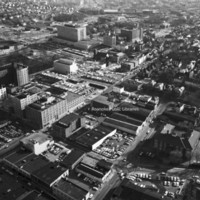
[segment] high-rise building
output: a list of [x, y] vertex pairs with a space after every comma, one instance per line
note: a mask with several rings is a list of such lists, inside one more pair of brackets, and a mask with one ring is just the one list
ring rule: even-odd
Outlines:
[[141, 28], [135, 28], [131, 30], [129, 29], [123, 29], [121, 30], [121, 34], [122, 36], [127, 38], [128, 41], [133, 41], [131, 42], [140, 41], [143, 39], [143, 29]]
[[86, 25], [69, 24], [67, 24], [63, 26], [58, 26], [58, 37], [62, 38], [63, 39], [75, 42], [83, 40], [85, 40], [87, 37], [86, 29]]
[[104, 36], [103, 44], [107, 46], [112, 47], [116, 45], [116, 36], [114, 35], [108, 35]]
[[3, 88], [0, 88], [0, 101], [4, 100], [7, 96], [7, 92], [5, 87], [1, 87]]
[[17, 82], [18, 86], [21, 86], [27, 84], [29, 82], [29, 78], [28, 67], [22, 64], [16, 63], [15, 65], [17, 78]]

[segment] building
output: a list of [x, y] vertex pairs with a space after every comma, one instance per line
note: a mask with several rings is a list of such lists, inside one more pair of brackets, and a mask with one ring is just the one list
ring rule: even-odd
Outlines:
[[21, 86], [27, 84], [29, 81], [29, 76], [28, 67], [23, 65], [23, 64], [16, 63], [15, 66], [16, 70], [17, 80], [18, 86]]
[[0, 90], [0, 101], [4, 101], [2, 100], [6, 99], [7, 95], [7, 91], [5, 87], [1, 87]]
[[60, 164], [65, 167], [69, 169], [69, 170], [73, 170], [82, 160], [85, 154], [83, 151], [77, 149], [73, 149], [63, 160]]
[[65, 139], [66, 138], [73, 134], [73, 132], [80, 128], [84, 126], [85, 122], [84, 118], [82, 118], [78, 115], [74, 113], [71, 113], [67, 115], [53, 125], [53, 135], [56, 137]]
[[60, 74], [76, 73], [78, 69], [78, 67], [75, 61], [74, 61], [67, 59], [61, 59], [54, 61], [54, 68], [55, 72], [62, 73]]
[[143, 40], [143, 29], [141, 28], [133, 28], [135, 29], [130, 30], [132, 29], [122, 29], [121, 31], [121, 35], [122, 37], [126, 37], [127, 39], [127, 41], [136, 42], [134, 41], [139, 41]]
[[55, 163], [48, 163], [48, 164], [33, 172], [31, 178], [33, 181], [39, 185], [41, 185], [49, 189], [50, 188], [57, 182], [63, 178], [65, 178], [69, 173], [68, 169], [65, 168], [60, 166], [59, 164]]
[[200, 137], [200, 132], [196, 131], [195, 130], [189, 133], [180, 131], [180, 130], [175, 128], [172, 126], [170, 126], [168, 130], [163, 130], [160, 134], [156, 134], [153, 139], [153, 145], [156, 150], [157, 148], [157, 151], [168, 152], [175, 150], [177, 150], [181, 152], [187, 152], [185, 151], [191, 152], [196, 146]]
[[58, 31], [58, 37], [62, 38], [63, 39], [75, 42], [87, 39], [86, 29], [86, 25], [69, 24], [67, 24], [63, 26], [59, 26], [57, 27]]
[[48, 164], [49, 162], [47, 159], [41, 156], [38, 156], [33, 153], [29, 151], [20, 149], [21, 150], [15, 151], [17, 152], [12, 153], [4, 158], [3, 161], [8, 167], [13, 169], [19, 173], [29, 178], [31, 178], [31, 174], [35, 171]]
[[112, 116], [106, 118], [103, 122], [103, 124], [109, 127], [115, 128], [122, 131], [135, 135], [137, 135], [137, 130], [138, 132], [139, 126], [140, 128], [143, 122], [141, 120], [135, 119], [131, 117], [115, 112], [115, 113], [111, 115]]
[[114, 105], [114, 103], [109, 101], [108, 102], [108, 97], [100, 95], [101, 96], [96, 97], [92, 102], [91, 111], [96, 112], [102, 112], [111, 111], [113, 109]]
[[96, 158], [88, 156], [85, 156], [82, 162], [76, 167], [76, 171], [96, 181], [101, 183], [106, 181], [111, 172], [112, 163], [108, 162], [104, 160], [100, 160]]
[[26, 137], [21, 140], [21, 142], [25, 148], [26, 147], [29, 150], [33, 152], [36, 155], [38, 155], [42, 153], [47, 150], [49, 146], [53, 144], [54, 142], [52, 138], [52, 137], [42, 133], [33, 133], [35, 134], [31, 134], [31, 135]]
[[105, 139], [109, 137], [110, 137], [116, 133], [116, 129], [111, 127], [108, 127], [104, 125], [100, 125], [96, 127], [94, 128], [96, 129], [86, 129], [84, 128], [80, 129], [73, 134], [69, 139], [70, 140], [78, 145], [83, 148], [91, 150], [95, 149], [102, 144]]
[[89, 199], [90, 195], [90, 192], [85, 190], [74, 184], [66, 180], [62, 179], [55, 183], [53, 187], [52, 186], [53, 194], [59, 198], [61, 200], [85, 200]]
[[56, 97], [48, 93], [48, 94], [39, 100], [33, 103], [26, 107], [25, 112], [26, 118], [33, 127], [38, 128], [42, 128], [47, 126], [50, 125], [64, 116], [79, 105], [83, 103], [85, 97], [71, 92], [66, 92], [65, 90], [65, 96], [63, 93], [58, 96], [58, 94]]
[[107, 46], [111, 47], [116, 46], [117, 40], [115, 35], [108, 35], [104, 36], [103, 40], [103, 44], [106, 46]]
[[8, 95], [8, 98], [11, 102], [11, 112], [16, 116], [20, 117], [24, 117], [24, 111], [26, 107], [27, 106], [31, 104], [39, 99], [40, 99], [39, 93], [40, 95], [41, 91], [41, 90], [35, 86], [30, 84], [26, 84], [28, 85], [24, 85], [22, 88], [18, 88], [12, 92], [11, 91]]

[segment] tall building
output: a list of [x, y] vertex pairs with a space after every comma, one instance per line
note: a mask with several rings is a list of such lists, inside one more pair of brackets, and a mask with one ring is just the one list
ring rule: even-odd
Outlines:
[[143, 39], [143, 30], [142, 28], [138, 28], [138, 27], [131, 30], [129, 29], [122, 29], [121, 32], [121, 36], [126, 37], [128, 41], [133, 41], [131, 42], [140, 41]]
[[39, 95], [41, 92], [41, 90], [33, 85], [29, 84], [26, 85], [20, 88], [18, 86], [18, 90], [17, 90], [13, 92], [9, 92], [8, 97], [12, 105], [12, 114], [13, 114], [19, 117], [24, 117], [24, 111], [26, 107], [27, 106], [38, 100], [40, 98]]
[[114, 35], [107, 35], [105, 36], [104, 36], [103, 40], [103, 44], [107, 46], [112, 47], [116, 45], [116, 36]]
[[86, 25], [69, 24], [67, 24], [63, 26], [58, 26], [58, 37], [62, 38], [63, 39], [75, 42], [83, 40], [85, 40], [87, 37], [86, 29]]
[[3, 88], [0, 88], [0, 101], [4, 100], [7, 96], [7, 92], [5, 87], [1, 87]]
[[23, 65], [24, 64], [15, 63], [16, 72], [17, 78], [17, 82], [18, 86], [21, 86], [27, 84], [29, 81], [28, 67]]
[[36, 128], [43, 128], [53, 123], [63, 117], [69, 112], [79, 105], [84, 102], [84, 96], [81, 96], [77, 94], [70, 92], [66, 92], [65, 97], [62, 94], [57, 97], [47, 94], [46, 95], [46, 96], [35, 102], [27, 106], [25, 110], [26, 118], [31, 124], [33, 126]]

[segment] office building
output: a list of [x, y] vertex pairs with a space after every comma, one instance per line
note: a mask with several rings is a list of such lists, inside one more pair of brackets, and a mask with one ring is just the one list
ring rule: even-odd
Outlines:
[[21, 86], [27, 84], [29, 82], [29, 78], [28, 67], [23, 65], [23, 64], [16, 63], [15, 66], [17, 78], [17, 82], [18, 86]]
[[13, 115], [20, 117], [24, 117], [24, 113], [23, 113], [26, 107], [27, 106], [38, 100], [40, 98], [39, 94], [41, 93], [41, 90], [35, 86], [30, 84], [29, 84], [19, 88], [15, 88], [17, 89], [13, 91], [8, 94], [8, 99], [10, 100], [11, 104], [11, 110]]
[[143, 40], [143, 29], [141, 28], [133, 28], [135, 29], [130, 30], [132, 29], [122, 29], [121, 31], [121, 35], [122, 37], [126, 37], [127, 41], [136, 42], [134, 41], [139, 41]]
[[67, 115], [53, 125], [53, 135], [56, 137], [65, 139], [66, 138], [73, 134], [73, 132], [80, 128], [81, 127], [85, 124], [85, 120], [78, 115], [74, 113], [71, 113]]
[[33, 133], [35, 134], [31, 134], [31, 135], [26, 137], [21, 140], [21, 142], [23, 145], [25, 147], [36, 155], [38, 155], [42, 153], [48, 149], [48, 147], [54, 143], [53, 139], [49, 136], [45, 134], [41, 133]]
[[3, 101], [7, 96], [7, 91], [5, 87], [1, 87], [3, 88], [0, 88], [0, 101]]
[[70, 111], [79, 105], [84, 102], [84, 97], [74, 93], [70, 92], [66, 92], [66, 96], [64, 97], [63, 95], [59, 97], [56, 97], [48, 94], [44, 97], [34, 103], [27, 106], [25, 110], [26, 112], [26, 118], [30, 123], [30, 124], [36, 128], [42, 128], [46, 126], [50, 125], [61, 118], [65, 115]]
[[117, 43], [116, 36], [114, 35], [109, 34], [109, 35], [104, 36], [103, 40], [103, 44], [106, 46], [107, 46], [111, 47], [116, 46], [116, 41]]
[[87, 39], [86, 29], [86, 25], [69, 24], [67, 24], [63, 26], [58, 26], [58, 37], [63, 39], [75, 42]]
[[75, 61], [67, 59], [60, 59], [55, 61], [54, 62], [54, 68], [55, 72], [62, 73], [60, 74], [76, 73], [78, 69], [78, 67]]

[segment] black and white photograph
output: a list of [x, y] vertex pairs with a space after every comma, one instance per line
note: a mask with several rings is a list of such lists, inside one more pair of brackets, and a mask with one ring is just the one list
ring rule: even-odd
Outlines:
[[0, 0], [0, 200], [200, 200], [200, 0]]

